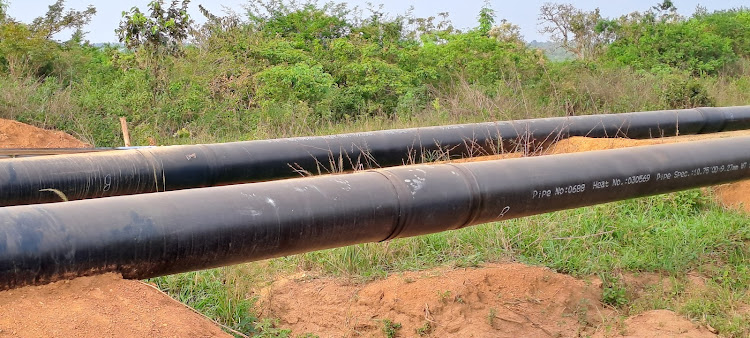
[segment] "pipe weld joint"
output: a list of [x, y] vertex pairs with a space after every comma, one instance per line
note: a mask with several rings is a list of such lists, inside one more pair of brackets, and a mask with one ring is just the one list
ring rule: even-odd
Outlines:
[[412, 210], [412, 205], [406, 202], [411, 200], [411, 192], [400, 182], [400, 178], [386, 169], [381, 169], [372, 171], [375, 172], [385, 177], [385, 178], [392, 186], [397, 199], [398, 213], [396, 221], [390, 234], [385, 238], [380, 241], [382, 242], [387, 241], [398, 237], [403, 231], [407, 227], [408, 217]]
[[726, 126], [727, 118], [727, 113], [724, 109], [712, 107], [698, 107], [700, 108], [693, 108], [702, 115], [704, 122], [703, 127], [699, 130], [698, 134], [703, 134], [720, 132], [724, 130]]
[[466, 184], [470, 192], [469, 199], [470, 213], [466, 220], [461, 224], [457, 224], [452, 230], [460, 229], [473, 224], [478, 217], [482, 206], [482, 198], [478, 181], [472, 171], [465, 166], [460, 164], [448, 163], [447, 166], [451, 166], [459, 171]]

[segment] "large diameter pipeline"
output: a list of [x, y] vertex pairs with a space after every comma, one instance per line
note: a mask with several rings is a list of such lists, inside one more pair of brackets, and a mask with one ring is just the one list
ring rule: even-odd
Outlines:
[[314, 174], [352, 169], [395, 166], [420, 161], [423, 156], [434, 153], [462, 157], [511, 151], [520, 145], [534, 145], [572, 136], [646, 138], [736, 130], [750, 129], [750, 107], [708, 108], [540, 119], [393, 130], [315, 137], [309, 137], [203, 145], [178, 146], [62, 156], [0, 160], [0, 206], [42, 203], [93, 198], [262, 181], [300, 176], [300, 171]]
[[336, 175], [69, 202], [0, 208], [0, 289], [47, 282], [76, 276], [118, 271], [128, 278], [143, 278], [220, 266], [354, 244], [439, 232], [482, 223], [740, 180], [750, 178], [750, 137], [743, 137], [582, 153], [458, 164], [420, 165]]

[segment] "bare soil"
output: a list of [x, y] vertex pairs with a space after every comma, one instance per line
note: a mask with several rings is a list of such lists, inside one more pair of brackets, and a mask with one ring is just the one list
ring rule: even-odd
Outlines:
[[213, 323], [153, 287], [138, 281], [124, 280], [118, 275], [107, 274], [93, 277], [83, 277], [68, 281], [63, 281], [40, 286], [33, 286], [0, 292], [0, 337], [206, 337], [229, 336]]
[[624, 322], [624, 327], [619, 332], [606, 334], [601, 331], [597, 332], [593, 337], [605, 337], [615, 335], [619, 337], [646, 338], [676, 337], [687, 338], [716, 337], [716, 335], [704, 327], [697, 325], [669, 310], [652, 310], [627, 318]]
[[262, 303], [267, 315], [281, 319], [281, 327], [290, 327], [294, 334], [321, 333], [326, 337], [382, 337], [385, 320], [400, 324], [399, 336], [418, 336], [420, 332], [436, 337], [454, 336], [463, 337], [576, 336], [594, 332], [593, 328], [612, 312], [599, 304], [600, 289], [583, 281], [545, 269], [517, 264], [491, 264], [479, 269], [446, 270], [442, 269], [420, 272], [407, 272], [382, 280], [360, 285], [337, 279], [309, 279], [304, 275], [279, 280], [263, 292]]
[[750, 136], [750, 130], [743, 130], [739, 131], [696, 135], [691, 135], [650, 139], [601, 138], [573, 137], [558, 141], [547, 149], [546, 154], [556, 154], [580, 152], [624, 148], [628, 147], [664, 144], [722, 138], [742, 136]]
[[750, 181], [745, 181], [719, 186], [714, 189], [717, 200], [726, 207], [738, 210], [743, 210], [748, 213], [750, 213]]
[[0, 148], [79, 148], [90, 147], [90, 145], [80, 141], [72, 136], [61, 131], [46, 130], [12, 120], [0, 119]]
[[260, 303], [265, 316], [279, 318], [281, 327], [292, 329], [293, 335], [312, 333], [325, 337], [384, 337], [383, 328], [390, 322], [401, 327], [396, 330], [399, 337], [568, 337], [587, 336], [610, 337], [614, 336], [643, 337], [671, 336], [680, 337], [715, 337], [710, 331], [670, 311], [663, 310], [646, 312], [627, 319], [622, 323], [617, 322], [617, 312], [600, 303], [602, 285], [598, 280], [584, 281], [543, 268], [512, 264], [488, 264], [480, 268], [458, 269], [438, 269], [419, 272], [407, 272], [365, 284], [359, 284], [343, 279], [319, 278], [303, 273], [278, 280], [260, 292]]

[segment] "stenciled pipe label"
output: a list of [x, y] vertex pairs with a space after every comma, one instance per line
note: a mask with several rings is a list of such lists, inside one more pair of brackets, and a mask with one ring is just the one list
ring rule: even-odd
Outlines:
[[[531, 199], [544, 199], [561, 196], [580, 194], [589, 190], [594, 191], [598, 191], [627, 186], [637, 185], [654, 182], [676, 181], [700, 177], [708, 179], [708, 176], [713, 176], [733, 174], [740, 174], [737, 172], [750, 170], [750, 161], [742, 161], [740, 162], [733, 162], [683, 169], [665, 171], [661, 171], [632, 175], [625, 177], [615, 177], [604, 179], [597, 179], [590, 182], [583, 182], [575, 184], [569, 184], [540, 189], [535, 189], [531, 191]], [[741, 179], [734, 175], [731, 177]], [[727, 180], [732, 180], [729, 176]]]

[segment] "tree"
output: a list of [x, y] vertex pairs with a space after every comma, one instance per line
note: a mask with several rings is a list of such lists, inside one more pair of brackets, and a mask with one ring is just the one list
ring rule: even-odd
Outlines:
[[65, 11], [64, 0], [59, 0], [50, 6], [46, 14], [33, 20], [31, 24], [20, 23], [7, 16], [7, 1], [0, 0], [0, 70], [7, 71], [15, 76], [32, 75], [42, 77], [52, 74], [60, 59], [61, 44], [51, 40], [52, 35], [66, 29], [75, 29], [72, 43], [82, 42], [82, 34], [81, 27], [87, 24], [96, 12], [95, 8], [90, 6], [84, 11], [69, 10]]
[[482, 35], [487, 35], [492, 28], [495, 21], [495, 12], [490, 6], [489, 1], [485, 1], [485, 2], [479, 13], [478, 17], [479, 25], [478, 30]]
[[[734, 44], [741, 35], [737, 35], [733, 32], [726, 34], [717, 33], [711, 22], [703, 18], [693, 18], [689, 20], [673, 21], [652, 21], [656, 16], [647, 15], [640, 15], [641, 20], [622, 20], [618, 33], [618, 37], [609, 47], [606, 55], [615, 60], [638, 69], [657, 71], [676, 69], [687, 71], [694, 75], [713, 74], [739, 57], [733, 49]], [[747, 31], [744, 26], [739, 32]], [[638, 17], [632, 14], [628, 18]]]
[[502, 42], [515, 44], [522, 47], [525, 43], [522, 36], [520, 31], [520, 27], [510, 22], [505, 19], [502, 19], [500, 25], [494, 26], [488, 33], [489, 36], [494, 38]]
[[6, 1], [2, 0], [0, 0], [0, 24], [4, 24], [7, 19], [7, 8], [8, 4]]
[[53, 4], [48, 7], [48, 11], [44, 16], [34, 19], [31, 25], [32, 30], [43, 38], [50, 39], [55, 34], [65, 29], [72, 28], [76, 29], [76, 31], [80, 31], [81, 27], [89, 23], [91, 19], [96, 13], [96, 8], [90, 5], [83, 11], [69, 10], [65, 12], [65, 0], [58, 0]]
[[574, 54], [580, 59], [588, 59], [600, 53], [601, 47], [612, 41], [614, 37], [613, 32], [608, 24], [603, 24], [603, 19], [598, 8], [590, 12], [586, 12], [576, 8], [570, 4], [565, 4], [545, 3], [540, 9], [539, 21], [544, 25], [540, 32], [550, 34], [552, 40], [561, 44], [564, 49]]
[[681, 20], [682, 18], [677, 12], [677, 8], [671, 0], [663, 0], [663, 2], [651, 7], [651, 11], [646, 12], [652, 15], [661, 22], [676, 22]]
[[[184, 54], [184, 43], [192, 31], [192, 20], [186, 11], [190, 0], [183, 0], [180, 5], [178, 0], [173, 0], [168, 8], [164, 8], [164, 0], [153, 0], [148, 5], [150, 14], [147, 16], [134, 6], [129, 12], [122, 12], [123, 19], [116, 31], [120, 42], [124, 43], [126, 47], [134, 52], [134, 57], [123, 57], [123, 60], [135, 60], [139, 67], [149, 70], [153, 80], [151, 87], [155, 95], [162, 92], [168, 83], [167, 70], [172, 64], [172, 60], [168, 57], [178, 57]], [[129, 67], [129, 62], [122, 62], [122, 66]], [[120, 54], [116, 53], [114, 58], [119, 59]]]
[[147, 16], [134, 6], [129, 12], [122, 12], [123, 19], [116, 31], [120, 42], [124, 43], [127, 48], [138, 51], [144, 49], [151, 54], [158, 54], [181, 55], [183, 44], [189, 35], [193, 21], [186, 11], [190, 0], [185, 0], [178, 6], [178, 0], [173, 0], [169, 8], [165, 9], [163, 0], [154, 0], [148, 4], [151, 15]]
[[247, 3], [247, 16], [252, 27], [267, 36], [278, 36], [291, 39], [298, 43], [307, 44], [318, 42], [328, 42], [335, 39], [347, 36], [352, 27], [347, 21], [347, 17], [350, 13], [345, 4], [327, 3], [318, 8], [316, 1], [312, 1], [252, 0]]

